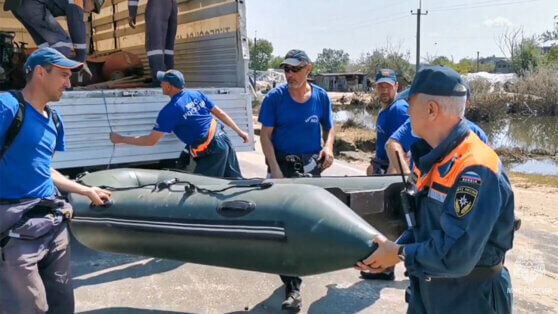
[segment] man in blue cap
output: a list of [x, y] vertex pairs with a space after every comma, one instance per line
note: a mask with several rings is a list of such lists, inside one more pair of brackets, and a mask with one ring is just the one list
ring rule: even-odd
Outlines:
[[[282, 64], [288, 83], [273, 89], [268, 93], [262, 104], [258, 119], [262, 126], [260, 138], [268, 169], [269, 177], [276, 178], [306, 176], [320, 176], [321, 172], [331, 166], [334, 160], [333, 153], [334, 129], [331, 101], [326, 91], [316, 85], [308, 83], [307, 79], [312, 70], [311, 60], [303, 50], [293, 49], [287, 53]], [[302, 302], [300, 291], [302, 278], [282, 275], [281, 279], [285, 285], [285, 299], [282, 304], [282, 309], [295, 310], [300, 309]]]
[[396, 244], [382, 237], [374, 238], [379, 247], [365, 260], [356, 264], [360, 269], [379, 273], [403, 260], [409, 276], [410, 284], [406, 297], [409, 313], [512, 313], [512, 291], [510, 274], [503, 265], [506, 251], [512, 248], [514, 229], [514, 198], [512, 188], [496, 153], [474, 134], [463, 119], [467, 90], [458, 73], [445, 66], [423, 67], [415, 77], [409, 93], [409, 111], [413, 133], [422, 139], [411, 146], [415, 166], [413, 172], [416, 195], [412, 201], [416, 204], [415, 221]]
[[[7, 0], [4, 10], [11, 9], [14, 15], [25, 27], [39, 48], [48, 47], [53, 47], [69, 58], [72, 48], [75, 53], [75, 60], [81, 62], [85, 62], [87, 55], [87, 42], [86, 25], [84, 21], [84, 13], [88, 13], [94, 12], [98, 14], [105, 0], [35, 0], [13, 1]], [[69, 36], [60, 25], [54, 17], [65, 16], [68, 24]], [[88, 69], [86, 65], [81, 68], [91, 76], [91, 72]], [[7, 2], [16, 3], [11, 5]]]
[[[235, 150], [223, 129], [223, 125], [215, 120], [213, 115], [233, 130], [247, 143], [250, 139], [248, 134], [240, 129], [227, 113], [219, 108], [200, 91], [184, 91], [185, 84], [183, 74], [176, 70], [169, 70], [165, 72], [157, 72], [157, 78], [161, 83], [163, 94], [171, 97], [171, 101], [159, 112], [153, 131], [148, 136], [135, 137], [123, 136], [112, 132], [109, 137], [114, 144], [127, 144], [141, 146], [155, 146], [165, 134], [173, 132], [186, 146], [185, 150], [193, 157], [196, 163], [194, 173], [213, 177], [242, 178]], [[186, 156], [181, 155], [181, 159]]]
[[[410, 146], [420, 139], [413, 135], [410, 120], [409, 119], [391, 135], [385, 146], [389, 161], [389, 164], [387, 172], [389, 174], [398, 174], [402, 173], [406, 174], [410, 173], [411, 160], [407, 158], [410, 153]], [[484, 131], [477, 125], [471, 121], [465, 119], [469, 127], [484, 143], [488, 143], [488, 139]], [[470, 105], [470, 97], [471, 95], [470, 88], [464, 79], [462, 82], [467, 88], [467, 96], [466, 107]], [[409, 89], [408, 89], [398, 94], [397, 98], [407, 99], [408, 97]], [[396, 155], [400, 155], [401, 166], [401, 170], [399, 166], [399, 162]]]
[[2, 149], [0, 153], [0, 176], [3, 182], [0, 186], [0, 312], [4, 314], [19, 313], [74, 313], [74, 300], [71, 282], [68, 222], [72, 215], [72, 207], [59, 196], [57, 188], [66, 192], [76, 193], [89, 197], [94, 205], [103, 205], [103, 200], [110, 199], [110, 192], [94, 187], [86, 187], [68, 179], [51, 167], [51, 160], [55, 151], [63, 151], [65, 146], [63, 123], [60, 116], [45, 104], [60, 100], [64, 90], [70, 87], [70, 78], [72, 71], [78, 71], [84, 64], [66, 58], [59, 52], [51, 48], [42, 48], [30, 55], [25, 64], [27, 83], [23, 90], [0, 94], [0, 142]]
[[376, 142], [376, 153], [374, 158], [371, 162], [367, 169], [367, 175], [377, 175], [386, 174], [388, 167], [388, 157], [385, 149], [385, 145], [390, 136], [408, 119], [407, 109], [409, 104], [403, 99], [395, 99], [398, 88], [398, 84], [395, 72], [390, 69], [382, 69], [377, 72], [375, 90], [376, 94], [380, 101], [381, 109], [378, 115], [376, 123], [376, 131], [377, 135]]

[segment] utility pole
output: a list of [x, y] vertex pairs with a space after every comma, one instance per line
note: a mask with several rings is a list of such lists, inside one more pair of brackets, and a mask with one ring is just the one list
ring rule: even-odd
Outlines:
[[413, 13], [413, 10], [411, 10], [411, 14], [417, 16], [417, 31], [416, 52], [416, 72], [418, 72], [420, 67], [420, 21], [421, 15], [427, 15], [428, 11], [425, 12], [427, 13], [421, 13], [422, 7], [421, 3], [422, 1], [423, 0], [419, 0], [419, 8], [417, 9], [417, 13]]
[[475, 72], [479, 72], [479, 57], [480, 53], [481, 52], [477, 51], [477, 71]]
[[253, 70], [253, 75], [254, 91], [256, 91], [256, 67], [257, 49], [257, 31], [255, 31], [254, 44], [254, 48], [253, 65], [254, 69]]

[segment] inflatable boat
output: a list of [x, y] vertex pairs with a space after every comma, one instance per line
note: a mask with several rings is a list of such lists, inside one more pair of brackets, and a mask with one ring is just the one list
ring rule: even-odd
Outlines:
[[[361, 218], [351, 206], [362, 209], [368, 206], [367, 214], [398, 217], [397, 213], [386, 214], [385, 192], [392, 188], [398, 193], [397, 180], [392, 177], [372, 181], [370, 177], [308, 178], [269, 180], [227, 180], [171, 171], [134, 169], [114, 169], [82, 175], [78, 180], [83, 184], [103, 187], [112, 191], [112, 201], [103, 206], [92, 206], [88, 198], [72, 193], [69, 198], [74, 208], [74, 216], [71, 222], [71, 231], [81, 243], [96, 250], [154, 257], [278, 274], [303, 276], [327, 272], [350, 267], [374, 251], [373, 239], [381, 233]], [[389, 226], [389, 219], [382, 217], [382, 221]]]

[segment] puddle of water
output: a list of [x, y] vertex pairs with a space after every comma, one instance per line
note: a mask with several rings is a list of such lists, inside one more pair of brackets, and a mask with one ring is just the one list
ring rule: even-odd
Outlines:
[[536, 160], [532, 159], [520, 164], [510, 164], [510, 170], [514, 172], [524, 173], [529, 174], [537, 174], [554, 176], [558, 176], [558, 162], [551, 159], [540, 160]]
[[375, 130], [375, 122], [377, 117], [376, 114], [363, 109], [358, 110], [342, 110], [334, 112], [333, 115], [334, 122], [339, 123], [345, 123], [350, 120], [354, 121], [358, 125], [365, 128]]
[[537, 149], [546, 151], [552, 153], [558, 152], [558, 117], [522, 117], [520, 118], [506, 119], [499, 121], [487, 123], [479, 123], [479, 126], [486, 132], [492, 147], [496, 149], [505, 148], [514, 148], [518, 147], [525, 150], [530, 151]]
[[[479, 123], [479, 125], [487, 134], [491, 147], [496, 149], [509, 148], [519, 148], [531, 152], [534, 150], [542, 150], [554, 154], [558, 154], [558, 116], [547, 116], [543, 117], [517, 117], [486, 123]], [[344, 123], [350, 120], [363, 127], [368, 129], [375, 130], [375, 123], [377, 116], [377, 112], [369, 111], [362, 109], [354, 110], [341, 110], [334, 113], [334, 121], [338, 123]], [[521, 164], [511, 164], [510, 169], [515, 172], [540, 174], [558, 176], [558, 162], [551, 159], [544, 160], [529, 160]]]

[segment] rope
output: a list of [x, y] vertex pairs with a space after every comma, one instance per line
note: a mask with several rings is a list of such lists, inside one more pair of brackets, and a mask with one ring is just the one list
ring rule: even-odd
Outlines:
[[[110, 132], [111, 133], [113, 133], [113, 130], [109, 116], [108, 109], [108, 108], [105, 95], [103, 90], [101, 90], [101, 92], [103, 99], [105, 110], [105, 111]], [[110, 168], [115, 151], [115, 146], [116, 146], [113, 142], [112, 147], [112, 149], [108, 164], [106, 169], [110, 169]]]
[[[206, 194], [214, 194], [223, 192], [230, 189], [239, 188], [256, 188], [261, 190], [266, 189], [272, 186], [274, 184], [271, 182], [261, 182], [244, 185], [234, 185], [220, 189], [216, 189], [214, 190], [210, 189], [202, 188], [188, 181], [181, 181], [175, 178], [169, 180], [163, 181], [153, 184], [146, 184], [138, 186], [124, 187], [115, 187], [103, 185], [98, 187], [112, 192], [117, 191], [126, 191], [131, 190], [142, 189], [148, 187], [153, 187], [153, 192], [160, 191], [164, 189], [168, 189], [172, 192], [186, 192], [191, 193], [195, 191]], [[184, 184], [184, 191], [171, 189], [171, 185], [172, 186], [177, 184]], [[88, 186], [87, 184], [83, 183], [81, 177], [76, 180], [82, 184]]]

